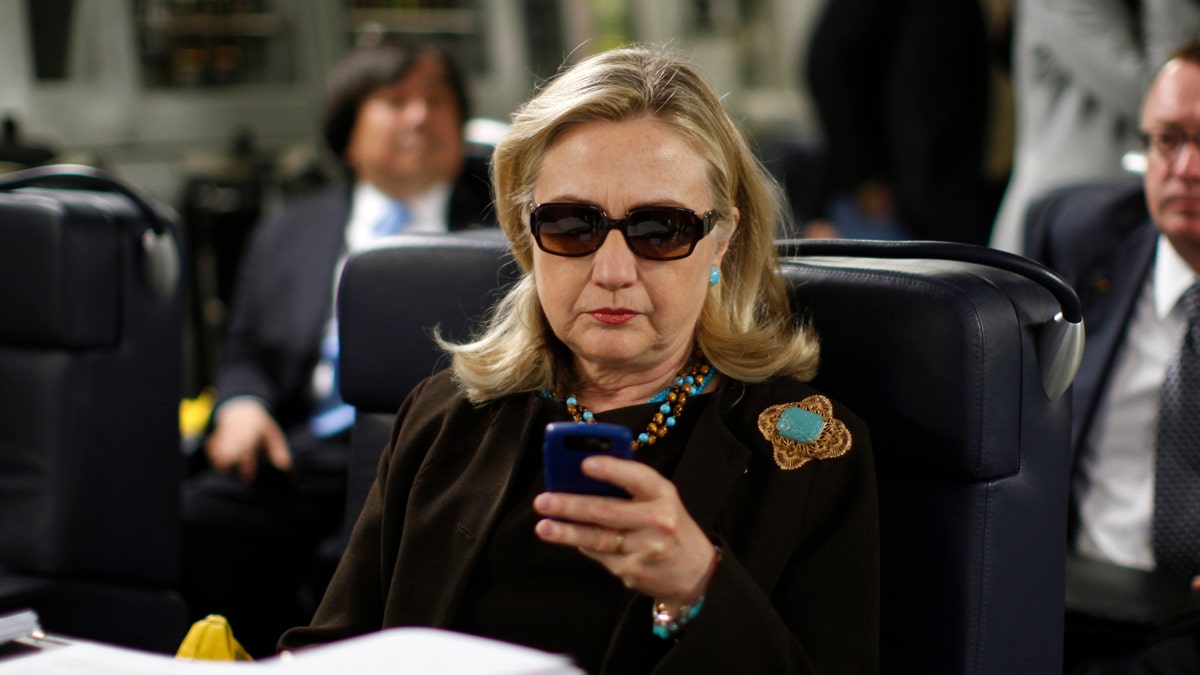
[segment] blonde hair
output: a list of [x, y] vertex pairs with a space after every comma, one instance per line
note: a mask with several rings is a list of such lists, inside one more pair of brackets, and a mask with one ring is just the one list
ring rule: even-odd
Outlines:
[[[453, 344], [438, 338], [439, 344], [451, 354], [454, 376], [472, 401], [480, 402], [519, 392], [553, 388], [556, 372], [569, 368], [569, 353], [552, 332], [541, 308], [532, 273], [532, 238], [528, 226], [528, 210], [544, 154], [563, 133], [586, 122], [654, 118], [687, 139], [708, 164], [708, 183], [720, 224], [711, 235], [730, 242], [721, 264], [721, 282], [709, 289], [696, 326], [696, 340], [717, 371], [737, 380], [755, 382], [782, 375], [808, 381], [815, 374], [820, 350], [810, 325], [796, 321], [791, 310], [773, 242], [784, 209], [779, 189], [753, 154], [739, 126], [729, 117], [720, 100], [695, 69], [664, 49], [634, 46], [596, 54], [562, 72], [514, 114], [512, 125], [494, 151], [491, 168], [498, 218], [524, 274], [494, 309], [482, 333], [469, 343]], [[735, 230], [730, 216], [736, 206], [741, 217]]]

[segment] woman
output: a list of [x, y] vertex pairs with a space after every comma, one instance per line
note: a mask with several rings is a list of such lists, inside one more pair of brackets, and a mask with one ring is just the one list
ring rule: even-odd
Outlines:
[[[589, 672], [869, 672], [877, 669], [878, 553], [875, 484], [867, 429], [854, 415], [804, 383], [816, 371], [816, 336], [793, 321], [771, 242], [781, 205], [739, 130], [695, 70], [666, 53], [631, 47], [591, 57], [562, 74], [520, 110], [494, 155], [492, 171], [499, 217], [525, 275], [500, 303], [485, 332], [473, 343], [445, 346], [454, 355], [452, 368], [419, 384], [402, 407], [353, 538], [311, 626], [286, 633], [280, 646], [292, 648], [404, 624], [443, 627], [571, 654]], [[586, 474], [626, 490], [630, 500], [545, 492], [541, 460], [542, 432], [548, 423], [570, 420], [618, 423], [634, 431], [634, 461], [595, 456], [584, 463]]]

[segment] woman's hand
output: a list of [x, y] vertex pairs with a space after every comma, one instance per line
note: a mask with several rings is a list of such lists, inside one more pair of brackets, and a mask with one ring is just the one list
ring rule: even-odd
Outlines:
[[623, 487], [632, 496], [630, 500], [563, 493], [543, 493], [534, 499], [534, 509], [546, 518], [537, 523], [535, 531], [545, 542], [574, 547], [604, 566], [626, 586], [674, 607], [691, 602], [704, 593], [716, 563], [715, 547], [683, 506], [675, 485], [652, 468], [639, 462], [598, 455], [585, 459], [582, 466], [585, 475]]

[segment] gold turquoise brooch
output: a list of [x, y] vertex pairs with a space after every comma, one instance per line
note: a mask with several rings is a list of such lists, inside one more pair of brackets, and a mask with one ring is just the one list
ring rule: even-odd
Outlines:
[[775, 462], [783, 470], [797, 469], [814, 459], [828, 459], [842, 456], [852, 447], [851, 435], [845, 424], [833, 417], [832, 402], [824, 396], [814, 395], [796, 403], [780, 404], [765, 409], [758, 417], [758, 428], [765, 438], [773, 445]]

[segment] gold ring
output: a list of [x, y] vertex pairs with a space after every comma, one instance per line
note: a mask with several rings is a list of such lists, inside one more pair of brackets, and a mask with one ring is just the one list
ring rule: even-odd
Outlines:
[[624, 543], [625, 539], [624, 534], [619, 532], [617, 535], [615, 551], [615, 555], [624, 555]]

